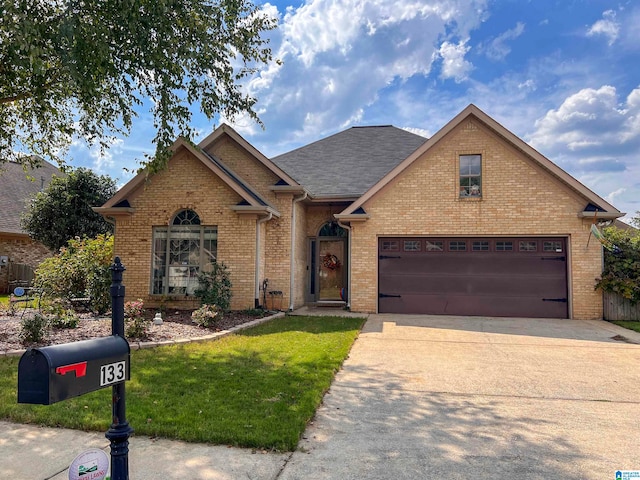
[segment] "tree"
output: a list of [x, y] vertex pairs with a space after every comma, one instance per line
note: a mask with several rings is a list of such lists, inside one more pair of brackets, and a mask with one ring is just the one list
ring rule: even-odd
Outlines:
[[604, 269], [601, 278], [597, 280], [596, 287], [608, 292], [616, 293], [634, 303], [640, 302], [640, 233], [632, 230], [624, 230], [613, 227], [603, 229], [605, 241]]
[[261, 11], [249, 0], [87, 0], [80, 2], [65, 0], [3, 0], [0, 4], [0, 162], [10, 160], [30, 165], [37, 161], [37, 155], [65, 164], [58, 154], [76, 136], [107, 149], [110, 135], [128, 134], [136, 108], [147, 98], [153, 103], [156, 155], [148, 164], [153, 172], [163, 166], [169, 155], [168, 148], [178, 136], [192, 138], [190, 107], [197, 102], [209, 120], [221, 112], [231, 119], [242, 112], [259, 121], [253, 109], [256, 99], [242, 92], [241, 81], [272, 60], [272, 54], [261, 34], [277, 26], [277, 21]]
[[637, 211], [636, 213], [636, 217], [633, 217], [631, 220], [631, 224], [637, 228], [640, 229], [640, 211]]
[[92, 206], [101, 206], [116, 193], [116, 185], [114, 180], [107, 176], [99, 176], [89, 169], [80, 168], [70, 172], [68, 176], [60, 177], [54, 177], [46, 189], [35, 196], [28, 210], [21, 219], [22, 227], [31, 237], [53, 250], [57, 250], [66, 245], [69, 240], [76, 237], [85, 238], [93, 238], [100, 234], [111, 233], [113, 229], [112, 225], [105, 221], [103, 217], [92, 210]]

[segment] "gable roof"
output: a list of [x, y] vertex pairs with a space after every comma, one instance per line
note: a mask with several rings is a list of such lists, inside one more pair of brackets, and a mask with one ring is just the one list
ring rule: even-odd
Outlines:
[[198, 144], [198, 147], [204, 151], [216, 141], [226, 135], [236, 142], [238, 145], [263, 164], [287, 185], [300, 187], [300, 184], [298, 183], [284, 171], [264, 155], [227, 124], [223, 124]]
[[295, 150], [272, 158], [273, 162], [288, 173], [315, 197], [358, 197], [367, 191], [386, 174], [406, 158], [426, 141], [426, 138], [392, 126], [371, 126], [367, 127], [353, 127]]
[[[262, 211], [272, 213], [276, 216], [281, 216], [276, 208], [267, 201], [220, 160], [195, 146], [183, 138], [179, 138], [170, 148], [175, 154], [181, 149], [185, 149], [206, 166], [222, 180], [243, 199], [240, 210]], [[142, 184], [146, 181], [147, 171], [142, 171], [124, 186], [110, 199], [101, 207], [93, 208], [99, 213], [106, 215], [115, 214], [120, 210], [127, 213], [132, 211], [127, 201], [127, 197]]]
[[41, 160], [41, 166], [35, 169], [28, 168], [24, 170], [22, 165], [10, 161], [0, 164], [0, 232], [27, 235], [20, 225], [20, 217], [27, 210], [28, 202], [33, 196], [47, 187], [54, 175], [59, 176], [65, 175], [57, 168], [46, 160]]
[[[609, 217], [614, 218], [625, 215], [612, 205], [592, 191], [525, 142], [493, 119], [472, 103], [461, 112], [435, 134], [367, 190], [364, 194], [343, 211], [336, 218], [352, 215], [379, 191], [399, 175], [409, 166], [431, 148], [439, 141], [469, 117], [474, 117], [503, 138], [513, 146], [520, 150], [546, 170], [583, 196], [592, 204], [597, 206], [597, 216], [603, 218], [602, 211], [607, 212]], [[586, 216], [593, 216], [594, 212], [581, 212]]]

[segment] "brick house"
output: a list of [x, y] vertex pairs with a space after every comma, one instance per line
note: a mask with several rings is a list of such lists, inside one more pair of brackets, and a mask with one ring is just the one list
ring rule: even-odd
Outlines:
[[21, 227], [20, 220], [28, 205], [28, 201], [37, 193], [47, 187], [53, 176], [62, 174], [55, 166], [43, 160], [40, 168], [24, 170], [22, 166], [14, 162], [7, 162], [0, 165], [0, 292], [5, 293], [10, 292], [13, 281], [22, 279], [28, 281], [32, 278], [33, 271], [41, 261], [52, 255], [51, 251], [42, 244], [31, 239]]
[[[282, 291], [283, 309], [309, 304], [343, 305], [360, 312], [416, 313], [597, 319], [602, 317], [602, 296], [593, 286], [602, 269], [602, 247], [589, 233], [594, 222], [623, 216], [619, 211], [473, 105], [469, 106], [429, 139], [389, 126], [352, 128], [269, 160], [231, 128], [224, 124], [196, 146], [180, 139], [173, 146], [174, 153], [165, 170], [148, 178], [143, 171], [96, 211], [115, 221], [115, 248], [126, 267], [127, 298], [142, 298], [149, 304], [167, 302], [176, 307], [193, 308], [197, 274], [217, 259], [229, 266], [233, 288], [232, 309], [243, 309], [263, 304], [267, 292]], [[269, 280], [266, 292], [261, 291], [265, 278]]]

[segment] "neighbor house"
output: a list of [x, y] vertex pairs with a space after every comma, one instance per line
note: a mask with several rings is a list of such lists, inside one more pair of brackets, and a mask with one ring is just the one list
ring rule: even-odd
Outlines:
[[166, 169], [154, 175], [138, 174], [98, 211], [115, 222], [115, 251], [123, 260], [128, 299], [141, 298], [148, 304], [166, 303], [178, 308], [193, 307], [198, 273], [208, 269], [213, 261], [222, 261], [229, 267], [233, 288], [232, 309], [242, 309], [262, 305], [271, 292], [281, 292], [284, 309], [293, 309], [306, 304], [344, 306], [359, 312], [413, 313], [598, 319], [602, 316], [602, 294], [593, 288], [602, 267], [602, 247], [589, 233], [594, 221], [621, 217], [622, 213], [473, 105], [469, 106], [429, 139], [390, 126], [354, 127], [270, 160], [226, 124], [218, 128], [197, 146], [178, 138]]
[[42, 244], [31, 239], [21, 226], [20, 220], [22, 215], [27, 211], [30, 199], [48, 186], [53, 176], [62, 174], [55, 166], [43, 160], [40, 167], [33, 169], [29, 168], [25, 170], [22, 165], [14, 162], [7, 162], [0, 164], [0, 292], [6, 293], [11, 290], [17, 281], [29, 282], [33, 277], [33, 272], [42, 260], [52, 255], [51, 251]]

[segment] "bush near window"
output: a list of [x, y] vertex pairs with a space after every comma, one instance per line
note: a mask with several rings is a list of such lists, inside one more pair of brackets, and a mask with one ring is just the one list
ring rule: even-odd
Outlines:
[[42, 262], [36, 271], [35, 286], [42, 289], [44, 296], [69, 300], [75, 298], [90, 298], [90, 306], [94, 312], [102, 314], [109, 310], [111, 304], [111, 300], [109, 288], [111, 284], [111, 273], [109, 269], [113, 258], [113, 236], [110, 234], [98, 235], [95, 239], [78, 239], [70, 240], [67, 247], [63, 247], [57, 255]]
[[232, 285], [228, 268], [223, 262], [215, 262], [211, 264], [211, 271], [207, 272], [203, 272], [198, 275], [199, 287], [194, 291], [194, 295], [200, 299], [203, 304], [214, 305], [222, 312], [229, 312], [232, 295], [231, 289]]
[[615, 293], [629, 300], [634, 304], [640, 302], [640, 232], [623, 230], [613, 227], [604, 229], [603, 233], [605, 240], [604, 270], [601, 278], [597, 280], [596, 287], [604, 291]]
[[131, 338], [144, 339], [148, 337], [148, 328], [151, 322], [144, 318], [144, 304], [142, 299], [138, 299], [135, 301], [126, 302], [124, 306], [124, 310], [126, 329], [125, 333], [126, 337]]
[[200, 326], [208, 328], [214, 326], [216, 322], [216, 318], [219, 316], [219, 311], [216, 305], [212, 305], [204, 304], [198, 309], [192, 312], [192, 322]]

